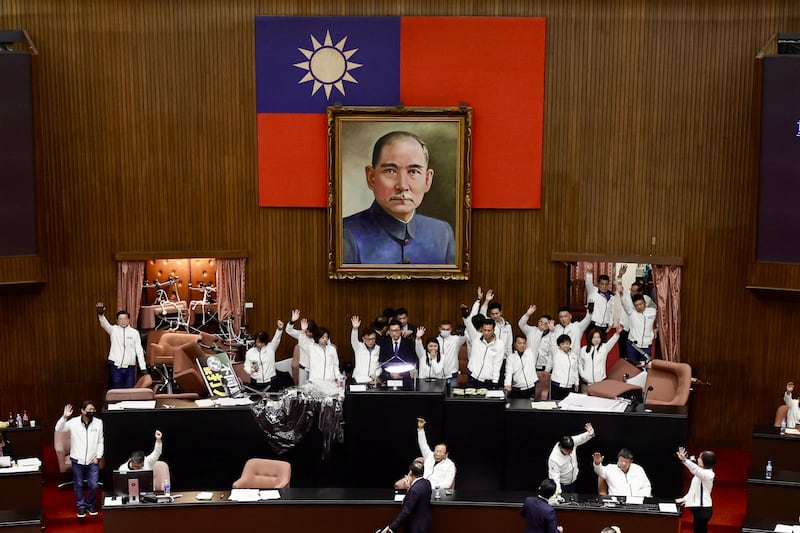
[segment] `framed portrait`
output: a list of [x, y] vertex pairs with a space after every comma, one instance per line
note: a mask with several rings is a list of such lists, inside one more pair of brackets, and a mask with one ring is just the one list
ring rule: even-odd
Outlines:
[[396, 279], [427, 278], [469, 280], [470, 253], [472, 109], [464, 106], [455, 108], [355, 107], [328, 107], [329, 158], [328, 195], [328, 271], [331, 279], [375, 278]]

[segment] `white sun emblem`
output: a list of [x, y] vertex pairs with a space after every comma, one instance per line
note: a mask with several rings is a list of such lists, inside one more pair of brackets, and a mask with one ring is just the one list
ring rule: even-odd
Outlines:
[[322, 44], [311, 34], [311, 39], [313, 50], [309, 50], [301, 48], [297, 49], [309, 60], [295, 64], [293, 66], [306, 70], [306, 74], [298, 83], [313, 81], [312, 96], [321, 88], [324, 88], [326, 96], [329, 100], [333, 86], [344, 96], [345, 94], [344, 82], [359, 83], [350, 75], [350, 71], [358, 68], [363, 65], [348, 61], [359, 49], [344, 50], [347, 37], [342, 38], [339, 42], [334, 45], [330, 36], [330, 32], [326, 30], [326, 36]]

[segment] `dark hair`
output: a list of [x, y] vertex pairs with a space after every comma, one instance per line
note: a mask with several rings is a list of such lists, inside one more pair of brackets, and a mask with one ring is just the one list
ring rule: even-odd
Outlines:
[[520, 338], [526, 341], [527, 343], [527, 339], [526, 335], [520, 333], [518, 333], [514, 335], [514, 339], [515, 343], [517, 339]]
[[307, 326], [308, 324], [307, 330], [314, 334], [318, 328], [318, 326], [316, 322], [312, 319], [307, 319]]
[[487, 308], [487, 312], [490, 312], [495, 309], [502, 311], [502, 307], [500, 303], [498, 302], [493, 302], [489, 304]]
[[571, 339], [569, 335], [563, 334], [556, 339], [557, 341], [557, 345], [559, 345], [565, 342], [570, 342], [571, 345]]
[[388, 322], [388, 326], [390, 327], [396, 325], [401, 328], [402, 328], [402, 326], [399, 321], [395, 318], [390, 318]]
[[480, 329], [486, 319], [484, 315], [479, 313], [479, 314], [474, 315], [471, 319], [472, 324], [475, 329]]
[[570, 451], [574, 449], [574, 442], [571, 436], [563, 436], [559, 441], [558, 446], [559, 444], [559, 447], [565, 450], [570, 450]]
[[125, 310], [120, 310], [116, 313], [116, 317], [118, 318], [122, 315], [125, 315], [129, 317], [127, 318], [130, 318], [130, 314]]
[[139, 450], [132, 452], [131, 458], [131, 462], [134, 464], [143, 464], [145, 459], [145, 455], [143, 451]]
[[568, 312], [569, 314], [570, 311], [569, 307], [565, 306], [563, 306], [558, 308], [557, 313], [566, 312]]
[[632, 453], [629, 449], [625, 448], [621, 448], [617, 455], [618, 458], [621, 457], [629, 460], [633, 460], [633, 455]]
[[81, 405], [81, 410], [85, 410], [89, 405], [95, 405], [93, 401], [91, 400], [84, 400]]
[[548, 478], [541, 482], [538, 488], [538, 495], [544, 498], [548, 499], [554, 495], [556, 491], [556, 483], [552, 479]]
[[371, 330], [364, 331], [361, 336], [362, 341], [366, 336], [373, 335], [377, 337], [377, 332], [373, 329], [369, 329]]
[[262, 330], [257, 333], [256, 337], [256, 341], [261, 343], [266, 345], [269, 341], [269, 336], [267, 332]]
[[395, 309], [391, 308], [385, 308], [382, 313], [382, 316], [387, 318], [392, 318], [396, 316], [396, 312]]
[[591, 351], [592, 345], [591, 340], [595, 333], [596, 334], [600, 334], [601, 336], [601, 341], [602, 339], [602, 334], [599, 328], [594, 327], [587, 331], [587, 339], [590, 341], [586, 344], [585, 349], [586, 353], [590, 353]]
[[438, 442], [434, 447], [435, 450], [435, 447], [440, 446], [440, 445], [445, 447], [446, 453], [450, 454], [449, 453], [449, 448], [447, 444], [443, 442]]
[[410, 465], [409, 469], [411, 473], [414, 477], [419, 478], [423, 476], [424, 472], [424, 464], [414, 459]]
[[610, 281], [609, 275], [603, 274], [598, 277], [598, 281]]
[[700, 455], [701, 460], [702, 458], [704, 468], [709, 469], [713, 468], [717, 464], [717, 459], [716, 454], [712, 451], [703, 451]]
[[543, 314], [541, 315], [540, 315], [539, 319], [541, 319], [543, 318], [549, 321], [554, 319], [553, 318], [551, 315], [547, 314]]
[[372, 325], [374, 329], [381, 329], [387, 326], [388, 322], [388, 318], [385, 316], [379, 316], [374, 320]]
[[406, 138], [415, 140], [420, 144], [425, 158], [426, 165], [428, 165], [429, 159], [428, 149], [426, 143], [421, 138], [414, 134], [406, 131], [392, 131], [379, 138], [374, 145], [371, 164], [374, 168], [377, 164], [383, 147], [398, 138]]
[[427, 355], [428, 349], [427, 351], [428, 346], [431, 342], [436, 344], [438, 348], [437, 356], [440, 360], [442, 356], [442, 349], [441, 345], [440, 345], [437, 337], [429, 337], [425, 342], [425, 351]]
[[394, 316], [406, 314], [407, 316], [408, 312], [406, 308], [400, 307], [395, 310], [395, 314]]
[[636, 293], [631, 296], [631, 298], [632, 302], [643, 301], [644, 301], [644, 297], [642, 294]]
[[494, 330], [495, 327], [495, 321], [489, 318], [484, 318], [484, 319], [481, 324], [481, 327], [487, 325], [491, 325]]
[[448, 325], [452, 326], [452, 325], [451, 321], [447, 320], [443, 320], [438, 324], [441, 326]]
[[324, 327], [318, 327], [313, 333], [313, 337], [315, 341], [319, 341], [323, 335], [327, 334], [330, 339], [330, 333], [328, 329]]

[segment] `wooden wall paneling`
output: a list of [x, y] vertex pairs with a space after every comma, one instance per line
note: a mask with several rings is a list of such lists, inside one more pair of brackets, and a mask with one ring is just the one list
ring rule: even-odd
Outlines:
[[[512, 324], [531, 302], [552, 313], [560, 303], [561, 267], [550, 260], [553, 251], [683, 256], [683, 356], [713, 387], [696, 393], [693, 403], [692, 441], [708, 446], [749, 446], [751, 424], [769, 420], [786, 380], [800, 380], [800, 366], [790, 347], [800, 344], [795, 305], [757, 298], [743, 288], [750, 251], [748, 191], [754, 154], [750, 140], [753, 56], [771, 34], [798, 27], [800, 5], [789, 0], [688, 2], [623, 0], [614, 3], [501, 0], [493, 2], [357, 1], [213, 0], [188, 3], [177, 0], [0, 0], [0, 26], [26, 28], [40, 49], [41, 188], [43, 291], [33, 295], [0, 295], [0, 344], [17, 347], [26, 356], [8, 359], [8, 373], [0, 375], [0, 413], [19, 401], [54, 422], [64, 402], [102, 395], [108, 339], [96, 323], [95, 300], [115, 301], [116, 253], [133, 250], [247, 250], [247, 297], [256, 307], [247, 315], [253, 329], [270, 328], [295, 305], [330, 329], [344, 359], [350, 359], [348, 317], [355, 312], [369, 318], [387, 306], [408, 306], [412, 321], [433, 327], [442, 317], [457, 321], [459, 303], [470, 303], [477, 285], [494, 288]], [[480, 210], [473, 215], [473, 279], [468, 282], [328, 281], [324, 263], [326, 212], [321, 209], [257, 208], [253, 16], [258, 15], [462, 15], [547, 17], [543, 207], [536, 211]], [[282, 343], [280, 354], [290, 354], [293, 340]]]

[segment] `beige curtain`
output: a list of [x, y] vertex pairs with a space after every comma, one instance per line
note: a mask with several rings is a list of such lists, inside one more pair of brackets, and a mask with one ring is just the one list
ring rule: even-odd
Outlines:
[[131, 320], [131, 325], [135, 327], [137, 323], [142, 295], [142, 288], [144, 279], [145, 265], [145, 261], [118, 261], [117, 290], [117, 311], [121, 310], [125, 310], [129, 313]]
[[656, 292], [656, 301], [659, 325], [658, 334], [659, 345], [663, 359], [673, 362], [680, 362], [680, 306], [681, 266], [659, 266], [653, 265], [653, 275]]
[[233, 319], [231, 333], [238, 333], [241, 322], [244, 303], [245, 283], [245, 258], [235, 259], [217, 259], [216, 279], [218, 291], [217, 297], [218, 301], [218, 313], [220, 322], [228, 321], [229, 317]]

